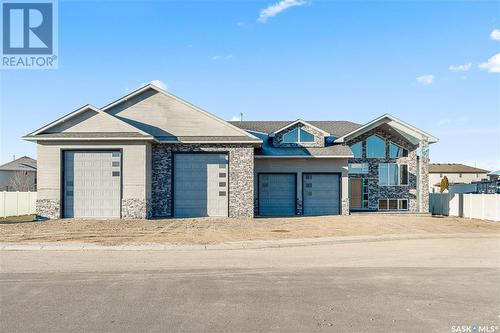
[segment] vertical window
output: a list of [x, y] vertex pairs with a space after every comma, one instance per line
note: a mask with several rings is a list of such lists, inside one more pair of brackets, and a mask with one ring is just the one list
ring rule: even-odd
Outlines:
[[408, 165], [404, 164], [402, 164], [398, 167], [400, 167], [400, 185], [408, 185]]
[[362, 158], [362, 142], [359, 142], [351, 146], [351, 149], [353, 153], [355, 159], [356, 158]]
[[408, 157], [408, 150], [401, 147], [391, 142], [390, 144], [389, 142], [389, 154], [390, 158]]
[[400, 165], [393, 163], [379, 163], [379, 185], [382, 186], [408, 185], [408, 167], [405, 163]]
[[373, 136], [368, 137], [366, 141], [367, 149], [367, 158], [386, 158], [385, 140], [376, 135], [371, 135]]

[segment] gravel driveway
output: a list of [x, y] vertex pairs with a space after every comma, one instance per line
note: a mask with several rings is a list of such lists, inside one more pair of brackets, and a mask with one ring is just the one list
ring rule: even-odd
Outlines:
[[443, 218], [426, 216], [352, 215], [345, 216], [275, 218], [260, 218], [245, 220], [208, 218], [188, 219], [140, 220], [76, 220], [70, 219], [29, 222], [0, 222], [0, 242], [51, 242], [64, 241], [96, 243], [110, 245], [129, 243], [207, 244], [233, 241], [326, 237], [335, 236], [349, 236], [415, 234], [489, 233], [500, 235], [500, 223], [451, 217]]

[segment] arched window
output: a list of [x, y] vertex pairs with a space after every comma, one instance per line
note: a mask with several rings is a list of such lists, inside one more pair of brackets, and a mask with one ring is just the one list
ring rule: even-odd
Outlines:
[[367, 158], [386, 158], [385, 140], [376, 135], [371, 135], [373, 136], [368, 137], [366, 141], [367, 147]]

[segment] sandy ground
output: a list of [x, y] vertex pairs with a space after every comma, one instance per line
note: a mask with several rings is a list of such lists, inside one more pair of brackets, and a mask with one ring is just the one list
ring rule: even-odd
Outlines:
[[112, 245], [130, 243], [198, 244], [213, 244], [231, 241], [262, 240], [343, 236], [415, 234], [490, 233], [500, 235], [500, 223], [449, 217], [443, 218], [427, 216], [413, 216], [353, 215], [349, 216], [275, 218], [260, 218], [245, 220], [208, 218], [149, 220], [75, 220], [71, 219], [28, 222], [0, 221], [0, 242], [85, 242]]

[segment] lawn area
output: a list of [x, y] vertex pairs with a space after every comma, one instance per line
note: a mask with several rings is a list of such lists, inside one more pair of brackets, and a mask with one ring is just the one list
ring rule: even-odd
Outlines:
[[332, 236], [357, 236], [410, 234], [415, 235], [465, 233], [488, 233], [500, 235], [500, 223], [451, 217], [442, 218], [426, 216], [352, 215], [348, 216], [274, 218], [259, 218], [247, 220], [209, 218], [146, 220], [80, 220], [68, 219], [27, 222], [23, 220], [17, 221], [0, 221], [0, 242], [57, 242], [61, 241], [78, 242], [89, 242], [109, 245], [129, 243], [207, 244], [233, 241], [327, 237]]
[[36, 215], [32, 214], [30, 215], [14, 216], [8, 217], [2, 218], [4, 217], [0, 217], [0, 224], [11, 224], [26, 222], [32, 222], [36, 220]]

